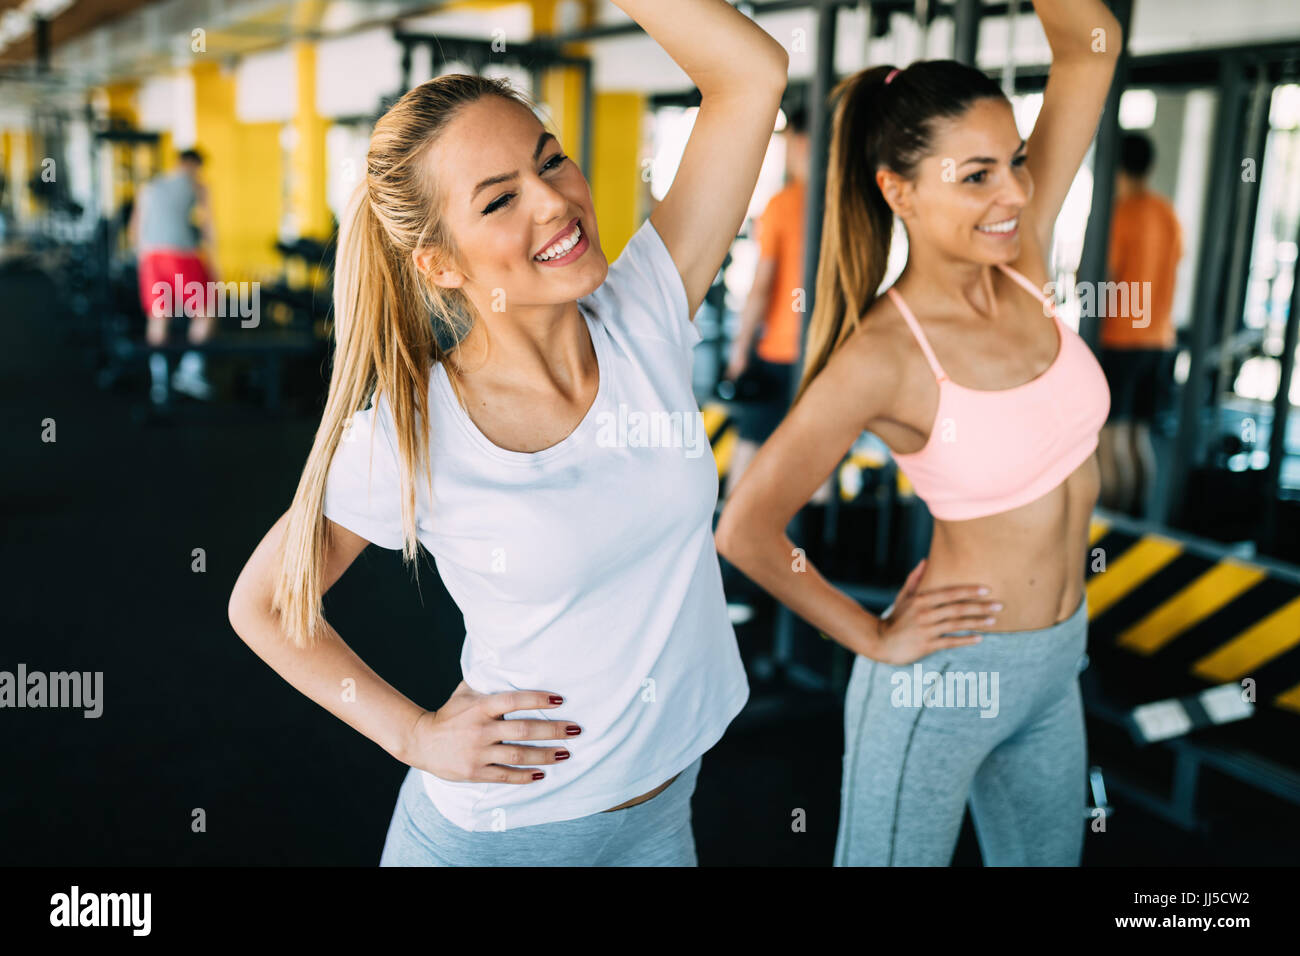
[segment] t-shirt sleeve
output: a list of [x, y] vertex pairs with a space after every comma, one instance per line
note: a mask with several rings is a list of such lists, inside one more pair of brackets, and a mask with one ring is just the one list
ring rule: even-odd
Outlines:
[[[702, 334], [692, 318], [682, 278], [664, 242], [648, 217], [637, 230], [618, 257], [610, 266], [610, 272], [620, 289], [620, 294], [633, 296], [642, 306], [657, 333], [688, 352], [702, 340]], [[635, 334], [637, 330], [632, 328], [628, 331]]]
[[344, 430], [332, 460], [327, 478], [323, 509], [324, 516], [384, 549], [397, 550], [402, 548], [402, 531], [399, 464], [385, 415], [376, 416], [376, 408], [373, 402], [371, 407], [354, 413]]

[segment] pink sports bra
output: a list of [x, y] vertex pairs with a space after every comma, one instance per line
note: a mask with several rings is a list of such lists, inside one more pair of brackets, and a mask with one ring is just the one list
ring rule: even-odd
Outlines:
[[1058, 353], [1052, 364], [1037, 379], [1003, 390], [975, 390], [950, 381], [938, 362], [913, 313], [893, 287], [887, 290], [914, 334], [940, 386], [938, 406], [927, 444], [917, 452], [892, 456], [936, 519], [963, 520], [1004, 512], [1039, 498], [1060, 485], [1096, 449], [1099, 431], [1109, 416], [1110, 394], [1104, 374], [1088, 345], [1058, 317], [1054, 302], [1040, 292], [1028, 278], [1012, 268], [999, 264], [1003, 271], [1047, 306], [1058, 331]]

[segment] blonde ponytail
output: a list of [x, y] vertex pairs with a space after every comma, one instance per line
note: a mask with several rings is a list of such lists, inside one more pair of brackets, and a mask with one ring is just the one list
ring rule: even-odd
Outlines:
[[433, 362], [444, 360], [435, 329], [441, 326], [451, 343], [463, 338], [476, 312], [461, 291], [440, 289], [420, 276], [412, 253], [431, 245], [455, 258], [455, 248], [439, 216], [436, 176], [421, 170], [429, 149], [459, 108], [487, 95], [501, 96], [533, 110], [532, 104], [505, 79], [453, 74], [432, 79], [406, 93], [377, 123], [368, 148], [366, 175], [353, 192], [340, 225], [334, 277], [334, 353], [325, 408], [287, 517], [272, 600], [284, 637], [300, 649], [315, 644], [323, 633], [321, 611], [327, 524], [322, 512], [329, 467], [351, 417], [382, 395], [391, 411], [399, 462], [404, 562], [418, 573], [415, 484], [417, 473], [424, 479], [432, 502], [432, 476], [429, 458], [429, 381]]

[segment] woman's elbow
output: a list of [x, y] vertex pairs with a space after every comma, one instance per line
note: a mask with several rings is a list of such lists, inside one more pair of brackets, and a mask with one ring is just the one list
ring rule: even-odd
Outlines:
[[718, 554], [739, 568], [744, 560], [745, 541], [739, 512], [734, 506], [728, 505], [723, 510], [714, 533], [715, 544]]
[[237, 584], [232, 590], [228, 601], [227, 610], [228, 621], [235, 632], [242, 637], [240, 633], [242, 622], [246, 620], [248, 611], [248, 603]]
[[789, 73], [790, 55], [782, 43], [772, 38], [775, 75], [779, 82], [783, 84], [783, 89], [789, 82]]
[[232, 589], [227, 606], [227, 614], [229, 623], [242, 640], [247, 640], [245, 634], [248, 628], [248, 622], [255, 616], [269, 607], [269, 602], [254, 593], [254, 589], [250, 588], [247, 581], [241, 576]]

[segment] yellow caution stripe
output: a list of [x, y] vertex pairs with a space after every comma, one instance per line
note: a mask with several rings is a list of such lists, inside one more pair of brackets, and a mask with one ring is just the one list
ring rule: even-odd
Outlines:
[[1191, 668], [1193, 673], [1207, 680], [1225, 681], [1238, 679], [1300, 644], [1300, 596], [1289, 602], [1211, 653], [1196, 661]]
[[1105, 572], [1092, 575], [1085, 585], [1091, 618], [1100, 615], [1156, 574], [1183, 553], [1183, 547], [1175, 540], [1156, 535], [1147, 535], [1112, 561], [1108, 559]]
[[1093, 546], [1111, 530], [1111, 523], [1103, 519], [1094, 517], [1089, 526], [1089, 545]]
[[729, 422], [730, 416], [727, 406], [716, 402], [708, 402], [701, 409], [701, 414], [704, 422], [706, 433], [711, 441], [717, 440], [719, 431]]
[[713, 451], [720, 480], [726, 476], [738, 437], [738, 428], [732, 419], [727, 405], [719, 402], [709, 402], [701, 407], [701, 416]]
[[[1171, 647], [1178, 638], [1200, 628], [1195, 640], [1205, 637], [1203, 623], [1213, 617], [1234, 623], [1218, 625], [1225, 631], [1212, 649], [1195, 648], [1196, 659], [1185, 665], [1198, 679], [1217, 684], [1234, 683], [1272, 665], [1300, 647], [1300, 598], [1290, 586], [1279, 592], [1275, 585], [1300, 583], [1296, 570], [1276, 562], [1232, 557], [1219, 543], [1190, 537], [1180, 540], [1155, 533], [1123, 516], [1108, 516], [1104, 512], [1090, 521], [1090, 546], [1095, 546], [1114, 531], [1120, 535], [1105, 570], [1092, 574], [1086, 584], [1091, 619], [1100, 616], [1124, 599], [1126, 615], [1142, 604], [1142, 615], [1116, 634], [1116, 644], [1138, 655], [1152, 656]], [[1142, 586], [1183, 556], [1209, 564], [1172, 592], [1158, 584], [1152, 584], [1153, 595], [1143, 602]], [[1273, 704], [1300, 714], [1300, 683], [1270, 698]], [[1261, 696], [1276, 686], [1276, 680], [1267, 688], [1260, 686]], [[1193, 656], [1173, 651], [1183, 662]], [[1247, 610], [1251, 619], [1239, 620]]]
[[726, 476], [735, 447], [738, 440], [738, 428], [732, 427], [725, 430], [719, 438], [712, 440], [712, 446], [720, 480]]
[[1268, 576], [1264, 569], [1231, 559], [1225, 559], [1166, 600], [1118, 636], [1117, 643], [1140, 654], [1151, 655], [1182, 634], [1221, 609]]
[[1278, 706], [1300, 713], [1300, 684], [1296, 685], [1274, 699], [1274, 703]]

